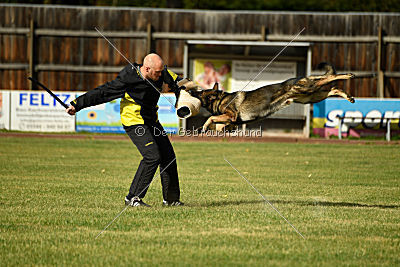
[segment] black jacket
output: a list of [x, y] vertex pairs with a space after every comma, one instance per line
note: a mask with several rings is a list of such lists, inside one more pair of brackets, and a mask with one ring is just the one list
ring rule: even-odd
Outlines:
[[[118, 75], [115, 80], [106, 83], [80, 96], [70, 103], [74, 106], [77, 112], [78, 111], [84, 108], [108, 102], [118, 98], [128, 99], [128, 103], [133, 106], [131, 108], [137, 111], [137, 116], [140, 116], [144, 123], [157, 121], [157, 105], [162, 87], [163, 83], [167, 83], [171, 91], [175, 93], [177, 100], [179, 95], [179, 89], [176, 83], [179, 77], [165, 67], [159, 80], [155, 81], [149, 81], [157, 88], [155, 88], [147, 81], [142, 78], [139, 72], [141, 65], [134, 63], [134, 67], [130, 65], [126, 66]], [[121, 106], [121, 119], [124, 124], [123, 112]]]

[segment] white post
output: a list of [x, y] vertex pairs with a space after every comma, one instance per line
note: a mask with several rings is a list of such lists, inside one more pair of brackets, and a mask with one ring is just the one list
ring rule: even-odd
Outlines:
[[303, 133], [304, 137], [309, 138], [310, 136], [310, 104], [306, 104], [304, 108], [305, 108], [305, 124], [303, 129]]
[[339, 124], [338, 135], [338, 139], [340, 139], [341, 141], [342, 137], [342, 127], [343, 117], [339, 116], [338, 115], [339, 120]]
[[187, 130], [187, 126], [186, 119], [179, 119], [180, 121], [180, 127], [179, 127], [181, 130], [182, 132], [182, 130], [185, 131]]
[[183, 69], [183, 78], [189, 78], [189, 58], [188, 51], [189, 53], [188, 43], [185, 43], [184, 48]]
[[[188, 47], [188, 43], [186, 42], [184, 46], [184, 51], [183, 68], [183, 78], [189, 78], [189, 62], [188, 51], [189, 51]], [[186, 119], [180, 119], [180, 126], [185, 132], [187, 129], [187, 123]]]
[[387, 124], [386, 139], [388, 141], [390, 141], [391, 137], [390, 128], [391, 119], [389, 117], [387, 120]]

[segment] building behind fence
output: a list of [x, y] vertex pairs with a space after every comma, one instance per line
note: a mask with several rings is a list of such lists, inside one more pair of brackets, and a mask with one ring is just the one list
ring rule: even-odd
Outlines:
[[331, 62], [339, 72], [351, 72], [356, 75], [356, 79], [338, 84], [356, 97], [400, 97], [400, 13], [342, 13], [215, 11], [106, 7], [79, 7], [61, 6], [0, 4], [0, 89], [32, 89], [27, 79], [31, 74], [54, 90], [75, 91], [86, 91], [114, 78], [120, 69], [128, 63], [94, 30], [96, 26], [133, 62], [140, 62], [147, 53], [156, 52], [162, 56], [168, 66], [178, 73], [183, 74], [184, 47], [186, 40], [227, 40], [250, 41], [272, 41], [289, 42], [303, 27], [307, 28], [296, 41], [312, 42], [312, 72], [316, 71], [319, 62]]

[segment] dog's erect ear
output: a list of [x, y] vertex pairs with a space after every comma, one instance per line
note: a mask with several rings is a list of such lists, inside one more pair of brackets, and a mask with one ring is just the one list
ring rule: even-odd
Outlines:
[[212, 90], [214, 91], [218, 91], [218, 86], [219, 88], [218, 83], [215, 83]]

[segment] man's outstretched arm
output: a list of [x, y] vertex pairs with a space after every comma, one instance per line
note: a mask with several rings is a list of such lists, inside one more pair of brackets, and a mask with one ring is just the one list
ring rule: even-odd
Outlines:
[[70, 105], [66, 111], [69, 115], [74, 115], [80, 110], [88, 107], [97, 105], [112, 101], [112, 100], [123, 97], [125, 95], [127, 84], [131, 83], [131, 73], [132, 69], [131, 66], [127, 66], [121, 71], [115, 80], [106, 83], [94, 89], [89, 91], [70, 102], [71, 106]]

